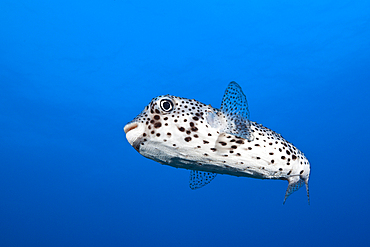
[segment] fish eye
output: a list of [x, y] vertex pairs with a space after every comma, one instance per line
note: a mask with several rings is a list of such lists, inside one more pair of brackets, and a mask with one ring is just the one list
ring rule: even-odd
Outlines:
[[160, 102], [160, 106], [161, 110], [164, 110], [162, 111], [168, 112], [172, 110], [173, 108], [173, 102], [171, 100], [167, 99], [162, 99]]

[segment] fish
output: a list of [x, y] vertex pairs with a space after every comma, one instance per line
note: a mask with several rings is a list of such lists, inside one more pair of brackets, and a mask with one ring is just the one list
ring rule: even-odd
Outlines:
[[310, 202], [308, 182], [310, 174], [310, 163], [304, 154], [291, 143], [286, 140], [279, 134], [261, 124], [250, 120], [250, 116], [247, 99], [239, 84], [233, 81], [227, 86], [219, 109], [192, 99], [183, 98], [171, 95], [163, 95], [153, 98], [140, 114], [123, 127], [127, 141], [135, 150], [145, 157], [165, 165], [190, 170], [190, 176], [189, 185], [191, 189], [198, 189], [208, 184], [219, 174], [260, 179], [288, 180], [288, 187], [285, 193], [283, 205], [291, 194], [305, 185], [309, 204]]

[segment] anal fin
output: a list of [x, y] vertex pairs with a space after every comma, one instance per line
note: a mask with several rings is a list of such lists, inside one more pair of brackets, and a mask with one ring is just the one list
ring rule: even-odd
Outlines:
[[210, 183], [216, 176], [217, 175], [216, 173], [208, 172], [201, 171], [191, 170], [190, 175], [189, 185], [191, 189], [195, 190], [196, 189], [201, 188], [206, 185]]
[[289, 181], [288, 187], [286, 191], [285, 196], [283, 203], [284, 205], [285, 203], [287, 198], [294, 192], [301, 188], [303, 185], [304, 184], [306, 185], [306, 189], [308, 198], [308, 204], [310, 204], [309, 191], [308, 185], [308, 181], [303, 179], [299, 176], [292, 176], [288, 178], [288, 183]]

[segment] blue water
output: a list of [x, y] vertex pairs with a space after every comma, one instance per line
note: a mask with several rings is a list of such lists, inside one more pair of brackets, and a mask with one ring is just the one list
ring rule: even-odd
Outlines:
[[[0, 8], [0, 246], [303, 246], [368, 246], [370, 210], [369, 118], [370, 62], [370, 1], [343, 0], [285, 1], [111, 1], [19, 1], [1, 0]], [[252, 120], [263, 124], [281, 134], [305, 153], [311, 163], [310, 192], [312, 205], [308, 205], [304, 187], [295, 193], [282, 205], [287, 182], [251, 179], [221, 175], [202, 189], [192, 191], [188, 186], [189, 171], [161, 165], [140, 155], [126, 141], [122, 127], [131, 120], [157, 95], [170, 94], [190, 98], [218, 107], [227, 84], [234, 79], [239, 83], [247, 96]]]

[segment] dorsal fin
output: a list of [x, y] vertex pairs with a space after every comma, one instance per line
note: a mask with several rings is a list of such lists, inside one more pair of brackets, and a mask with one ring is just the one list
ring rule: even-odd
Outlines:
[[208, 184], [215, 178], [217, 174], [216, 173], [200, 171], [195, 170], [191, 170], [190, 173], [190, 177], [189, 184], [190, 188], [194, 190], [202, 187]]
[[231, 81], [228, 86], [223, 97], [221, 105], [221, 112], [225, 115], [227, 119], [227, 123], [224, 127], [223, 132], [235, 135], [249, 140], [253, 139], [250, 128], [249, 113], [248, 105], [246, 97], [243, 92], [240, 86], [235, 82]]

